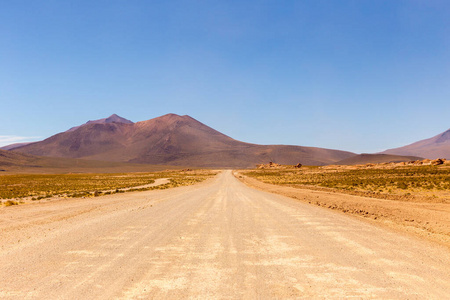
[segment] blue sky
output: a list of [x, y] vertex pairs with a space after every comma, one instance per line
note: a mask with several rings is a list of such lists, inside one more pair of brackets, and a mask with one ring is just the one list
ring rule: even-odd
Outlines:
[[376, 152], [433, 136], [450, 128], [450, 6], [447, 1], [406, 0], [300, 1], [74, 1], [49, 0], [45, 1], [11, 1], [0, 1], [0, 146], [14, 141], [33, 140], [47, 137], [89, 120], [103, 118], [115, 113], [133, 121], [142, 121], [168, 113], [186, 114], [238, 140], [262, 144], [288, 144], [339, 149], [357, 152]]

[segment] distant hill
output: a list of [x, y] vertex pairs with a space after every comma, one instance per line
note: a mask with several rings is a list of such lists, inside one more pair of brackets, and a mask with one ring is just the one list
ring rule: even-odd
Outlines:
[[401, 147], [387, 150], [380, 153], [384, 154], [405, 155], [419, 156], [430, 159], [443, 158], [450, 159], [450, 129], [431, 138], [419, 141], [406, 146]]
[[36, 161], [38, 161], [38, 158], [32, 156], [11, 151], [4, 150], [0, 150], [0, 169], [5, 172], [5, 168], [13, 166], [18, 166], [25, 165], [31, 167], [36, 167], [40, 164]]
[[310, 147], [279, 145], [261, 145], [251, 144], [235, 140], [188, 116], [181, 116], [173, 114], [169, 114], [145, 121], [134, 123], [115, 115], [110, 123], [107, 118], [100, 122], [90, 122], [55, 135], [43, 141], [17, 148], [12, 151], [34, 155], [45, 156], [78, 158], [108, 161], [200, 167], [219, 167], [240, 168], [253, 167], [257, 164], [271, 161], [282, 164], [327, 165], [355, 155], [350, 152]]
[[394, 163], [402, 162], [406, 162], [420, 160], [424, 158], [412, 156], [404, 156], [384, 154], [362, 154], [347, 158], [333, 164], [338, 165], [362, 165], [370, 163], [372, 164], [387, 163], [396, 162]]
[[32, 142], [25, 142], [23, 143], [16, 143], [1, 147], [0, 148], [2, 150], [10, 150], [23, 146], [30, 144]]
[[148, 172], [162, 170], [171, 167], [165, 166], [158, 166], [139, 164], [134, 164], [115, 162], [96, 161], [68, 158], [42, 157], [24, 154], [13, 151], [0, 150], [0, 174], [17, 173], [57, 173], [80, 172], [116, 173], [125, 172]]
[[[95, 120], [91, 120], [82, 125], [73, 127], [66, 131], [70, 132], [74, 131], [83, 126], [90, 124], [99, 124], [114, 123], [133, 124], [133, 122], [124, 118], [121, 117], [115, 114], [114, 114], [110, 116], [111, 117]], [[23, 143], [16, 143], [1, 147], [0, 148], [2, 150], [12, 150], [19, 147], [27, 145], [33, 143], [31, 142], [27, 142]]]

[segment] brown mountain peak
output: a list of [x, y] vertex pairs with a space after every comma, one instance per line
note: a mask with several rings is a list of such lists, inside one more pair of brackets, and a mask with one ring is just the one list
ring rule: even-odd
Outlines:
[[133, 122], [127, 119], [121, 117], [116, 114], [113, 114], [107, 118], [100, 120], [104, 120], [105, 123], [120, 123], [129, 124], [133, 124]]
[[186, 115], [181, 116], [176, 114], [171, 113], [162, 116], [143, 121], [137, 122], [138, 127], [153, 127], [161, 129], [162, 128], [172, 128], [183, 125], [183, 124], [194, 123], [202, 124], [200, 122]]
[[89, 122], [75, 129], [55, 135], [43, 141], [21, 147], [14, 151], [33, 155], [78, 158], [109, 161], [203, 167], [250, 167], [262, 162], [273, 161], [283, 164], [315, 164], [322, 165], [338, 161], [354, 155], [348, 152], [325, 149], [298, 146], [268, 145], [258, 145], [237, 141], [187, 115], [179, 115], [171, 113], [152, 119], [135, 123], [125, 124], [121, 117], [113, 115], [108, 118]]
[[436, 143], [443, 143], [449, 141], [450, 141], [450, 129], [446, 131], [439, 135], [437, 139], [436, 138]]
[[100, 119], [96, 120], [90, 120], [84, 124], [70, 128], [67, 132], [71, 132], [76, 130], [83, 126], [91, 124], [103, 124], [116, 123], [129, 124], [133, 124], [135, 123], [127, 119], [121, 117], [116, 114], [113, 114], [107, 118]]
[[433, 137], [426, 139], [401, 147], [390, 149], [380, 153], [386, 154], [405, 155], [414, 156], [418, 156], [430, 159], [443, 158], [450, 159], [450, 129]]
[[159, 121], [168, 122], [186, 121], [193, 120], [198, 122], [198, 121], [191, 117], [187, 115], [180, 115], [172, 113], [171, 113], [152, 119], [149, 120], [155, 120]]

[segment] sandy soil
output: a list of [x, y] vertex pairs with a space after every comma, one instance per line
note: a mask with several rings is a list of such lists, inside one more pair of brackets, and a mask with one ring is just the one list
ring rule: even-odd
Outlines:
[[228, 170], [213, 178], [193, 186], [170, 189], [110, 195], [96, 198], [76, 199], [9, 207], [0, 209], [0, 299], [186, 299], [202, 299], [333, 298], [446, 299], [450, 288], [450, 252], [447, 248], [416, 238], [378, 227], [345, 215], [304, 203], [294, 199], [253, 189], [238, 181]]
[[335, 210], [348, 214], [361, 217], [369, 220], [379, 225], [383, 225], [391, 228], [407, 232], [438, 243], [450, 248], [450, 204], [446, 203], [430, 201], [423, 197], [412, 202], [392, 200], [350, 195], [342, 193], [298, 188], [276, 185], [265, 183], [236, 172], [237, 177], [249, 186], [257, 189], [290, 197], [311, 204]]
[[[121, 191], [130, 191], [135, 190], [148, 188], [166, 184], [170, 182], [169, 178], [158, 178], [160, 179], [156, 179], [154, 183], [138, 186], [126, 188], [118, 189]], [[115, 190], [108, 190], [106, 191], [101, 191], [104, 192], [111, 192]]]

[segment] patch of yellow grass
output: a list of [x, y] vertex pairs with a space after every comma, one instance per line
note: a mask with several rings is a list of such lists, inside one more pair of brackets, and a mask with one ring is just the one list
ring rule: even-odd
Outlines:
[[193, 184], [204, 180], [216, 174], [215, 172], [207, 170], [191, 170], [187, 171], [168, 171], [148, 173], [128, 173], [106, 174], [69, 174], [57, 175], [37, 174], [6, 175], [1, 176], [0, 191], [0, 199], [27, 198], [34, 200], [55, 196], [79, 197], [84, 196], [99, 196], [106, 193], [109, 194], [117, 192], [121, 192], [120, 189], [142, 186], [154, 183], [156, 179], [163, 178], [169, 178], [169, 183], [163, 185], [143, 189], [143, 190], [156, 189], [160, 189]]

